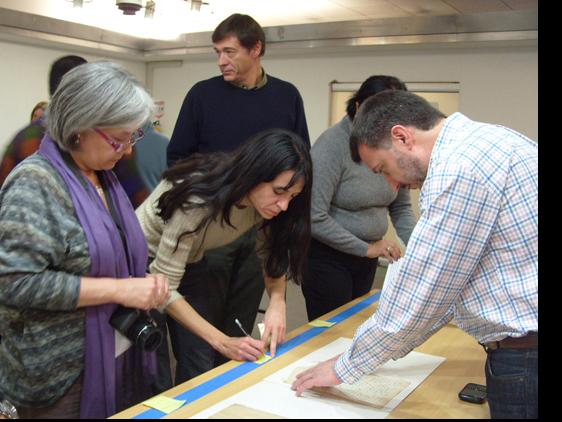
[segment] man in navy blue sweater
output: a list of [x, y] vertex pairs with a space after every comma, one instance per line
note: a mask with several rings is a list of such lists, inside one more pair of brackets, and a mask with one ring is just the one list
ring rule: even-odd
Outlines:
[[[274, 128], [282, 128], [297, 132], [310, 147], [309, 137], [302, 99], [295, 85], [266, 74], [261, 65], [261, 58], [265, 52], [265, 34], [260, 25], [248, 15], [233, 14], [218, 25], [213, 34], [212, 39], [222, 75], [198, 82], [187, 93], [178, 117], [167, 151], [169, 165], [194, 153], [225, 152], [232, 151], [251, 136], [263, 130]], [[265, 316], [266, 330], [263, 336], [270, 338], [273, 352], [276, 343], [283, 341], [285, 333], [285, 311], [284, 292], [285, 286], [265, 286], [260, 262], [255, 252], [255, 230], [251, 230], [235, 242], [205, 253], [203, 260], [189, 268], [177, 291], [189, 298], [189, 303], [206, 319], [229, 336], [241, 336], [240, 328], [233, 322], [238, 319], [246, 330], [251, 332], [265, 287], [270, 295], [270, 302]], [[179, 384], [224, 362], [225, 358], [213, 350], [212, 346], [187, 331], [172, 319], [168, 317], [168, 326], [177, 363], [175, 383]]]

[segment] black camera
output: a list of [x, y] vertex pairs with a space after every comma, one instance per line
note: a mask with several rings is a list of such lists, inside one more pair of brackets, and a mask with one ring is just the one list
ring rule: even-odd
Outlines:
[[159, 327], [151, 316], [149, 312], [144, 311], [137, 309], [124, 307], [120, 306], [113, 314], [110, 319], [110, 324], [113, 327], [143, 350], [149, 352], [155, 351], [159, 347], [163, 340], [164, 336], [163, 330]]

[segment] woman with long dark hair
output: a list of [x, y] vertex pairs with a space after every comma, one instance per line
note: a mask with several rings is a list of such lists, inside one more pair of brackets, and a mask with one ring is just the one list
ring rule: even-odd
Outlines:
[[[175, 343], [175, 329], [186, 329], [206, 342], [205, 358], [214, 362], [216, 351], [230, 359], [255, 361], [265, 350], [265, 341], [271, 339], [271, 353], [275, 353], [277, 343], [283, 342], [285, 334], [285, 287], [287, 278], [301, 284], [310, 236], [310, 201], [312, 178], [312, 166], [308, 147], [296, 133], [280, 129], [272, 129], [258, 134], [248, 140], [232, 153], [196, 154], [178, 163], [163, 174], [163, 180], [147, 200], [136, 210], [149, 245], [149, 255], [153, 260], [150, 266], [150, 272], [167, 274], [172, 294], [165, 306], [166, 313], [180, 324], [168, 324], [176, 356], [182, 353], [181, 344]], [[265, 330], [261, 341], [248, 337], [229, 337], [216, 327], [222, 325], [220, 321], [206, 321], [205, 316], [205, 304], [222, 294], [211, 287], [212, 272], [207, 273], [209, 285], [189, 285], [190, 268], [205, 272], [205, 265], [200, 265], [204, 251], [228, 244], [255, 227], [258, 231], [257, 251], [262, 261], [266, 287], [270, 300], [264, 319]], [[178, 292], [177, 288], [183, 277], [186, 290]], [[189, 360], [182, 359], [183, 365], [189, 365]]]

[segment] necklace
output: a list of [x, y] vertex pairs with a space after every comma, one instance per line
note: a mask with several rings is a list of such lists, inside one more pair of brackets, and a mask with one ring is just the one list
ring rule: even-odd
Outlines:
[[95, 186], [97, 193], [102, 197], [104, 197], [104, 193], [103, 189], [100, 185], [96, 185], [98, 186]]
[[94, 185], [97, 192], [106, 208], [108, 208], [108, 206], [107, 201], [105, 196], [104, 191], [101, 185]]

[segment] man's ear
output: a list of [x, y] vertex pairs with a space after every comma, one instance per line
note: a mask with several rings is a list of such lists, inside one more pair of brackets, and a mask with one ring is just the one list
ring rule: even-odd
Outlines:
[[250, 53], [251, 57], [253, 58], [257, 58], [260, 56], [262, 49], [262, 45], [261, 41], [257, 41], [255, 45], [251, 48]]
[[402, 125], [396, 125], [391, 128], [390, 134], [391, 132], [391, 138], [394, 145], [399, 148], [405, 148], [410, 151], [415, 142], [412, 132], [406, 127]]

